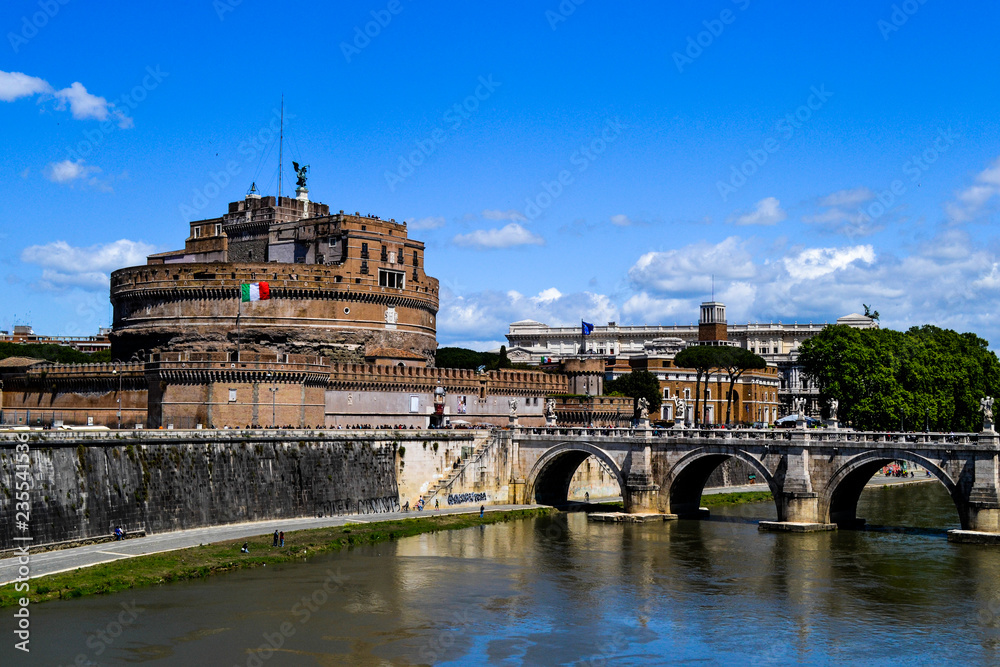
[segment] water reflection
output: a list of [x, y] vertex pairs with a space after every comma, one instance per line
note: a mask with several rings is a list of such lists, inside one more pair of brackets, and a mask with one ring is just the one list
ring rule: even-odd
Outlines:
[[[592, 660], [620, 664], [678, 661], [760, 663], [851, 661], [875, 663], [959, 661], [995, 664], [1000, 658], [1000, 549], [948, 543], [941, 532], [842, 531], [802, 535], [759, 533], [750, 518], [773, 518], [773, 503], [713, 509], [714, 520], [629, 525], [589, 523], [581, 513], [421, 536], [314, 559], [301, 564], [236, 573], [205, 581], [32, 607], [32, 659], [39, 664], [71, 664], [78, 654], [95, 664], [237, 664], [241, 665], [428, 664], [571, 664]], [[940, 485], [928, 484], [864, 493], [858, 512], [873, 524], [944, 529], [958, 525], [957, 511]], [[111, 622], [123, 603], [132, 600], [145, 611], [99, 655], [87, 644], [90, 634]], [[0, 647], [0, 663], [8, 664], [10, 644]]]

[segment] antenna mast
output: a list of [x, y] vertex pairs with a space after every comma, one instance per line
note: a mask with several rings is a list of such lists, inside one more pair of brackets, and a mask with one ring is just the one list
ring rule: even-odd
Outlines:
[[282, 92], [281, 101], [280, 129], [279, 142], [279, 164], [278, 187], [278, 207], [282, 206], [280, 202], [282, 191], [282, 180], [283, 158], [283, 94]]

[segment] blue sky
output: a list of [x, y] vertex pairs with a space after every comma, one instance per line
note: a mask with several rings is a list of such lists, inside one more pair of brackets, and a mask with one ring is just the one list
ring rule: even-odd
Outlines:
[[500, 343], [511, 321], [529, 318], [556, 325], [614, 321], [633, 324], [691, 323], [713, 286], [733, 321], [829, 321], [872, 304], [889, 328], [931, 323], [1000, 341], [997, 210], [1000, 199], [1000, 58], [995, 43], [1000, 7], [993, 3], [896, 2], [764, 3], [757, 0], [676, 3], [583, 1], [446, 3], [411, 0], [289, 4], [228, 0], [116, 6], [113, 12], [79, 0], [7, 2], [0, 12], [0, 277], [4, 286], [0, 329], [29, 322], [40, 333], [86, 335], [109, 323], [108, 276], [115, 268], [142, 263], [147, 253], [181, 248], [189, 219], [218, 216], [255, 181], [266, 195], [277, 190], [277, 150], [272, 129], [283, 92], [286, 111], [286, 193], [295, 187], [290, 159], [309, 164], [311, 198], [339, 209], [408, 220], [411, 235], [427, 243], [426, 270], [442, 282], [438, 343], [487, 349]]

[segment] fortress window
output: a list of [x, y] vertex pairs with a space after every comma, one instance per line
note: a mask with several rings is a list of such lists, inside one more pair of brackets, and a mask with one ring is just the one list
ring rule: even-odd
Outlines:
[[193, 230], [193, 237], [197, 239], [201, 237], [201, 228], [200, 226], [198, 227], [194, 227]]
[[384, 287], [399, 288], [403, 288], [405, 275], [403, 272], [380, 269], [379, 272], [379, 285]]
[[220, 223], [216, 223], [215, 226], [215, 236], [221, 236], [222, 234], [222, 224]]
[[360, 273], [366, 275], [369, 273], [368, 264], [367, 260], [363, 260], [361, 264]]
[[418, 258], [417, 251], [413, 251], [413, 267], [416, 268], [418, 267]]
[[364, 259], [368, 259], [369, 256], [368, 251], [368, 245], [365, 241], [361, 245], [361, 258]]
[[381, 256], [380, 258], [382, 262], [386, 262], [388, 260], [388, 256], [387, 249], [385, 245], [381, 245]]
[[402, 249], [401, 248], [398, 252], [397, 257], [397, 263], [401, 265], [405, 264], [404, 259], [404, 253]]

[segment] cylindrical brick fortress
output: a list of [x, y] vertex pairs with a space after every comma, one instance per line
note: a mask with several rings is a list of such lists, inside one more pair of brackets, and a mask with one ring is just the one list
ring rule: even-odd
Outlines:
[[[366, 349], [381, 347], [404, 349], [424, 356], [432, 365], [436, 344], [436, 315], [438, 307], [438, 280], [423, 275], [420, 282], [412, 280], [402, 288], [380, 286], [376, 275], [351, 275], [343, 267], [312, 264], [276, 264], [183, 263], [140, 266], [117, 270], [111, 276], [111, 299], [114, 310], [112, 341], [115, 356], [128, 359], [133, 353], [168, 350], [235, 351], [238, 343], [242, 350], [321, 354], [340, 361], [363, 361]], [[267, 301], [240, 302], [240, 284], [263, 281], [270, 285], [270, 297]]]
[[[415, 354], [433, 366], [436, 347], [436, 316], [438, 308], [438, 281], [424, 274], [424, 243], [408, 238], [406, 224], [369, 215], [330, 213], [326, 205], [309, 201], [302, 192], [298, 199], [252, 196], [232, 204], [222, 217], [191, 222], [184, 249], [149, 256], [147, 265], [120, 269], [111, 275], [111, 299], [114, 309], [112, 352], [117, 359], [130, 359], [134, 354], [170, 351], [228, 352], [234, 355], [240, 351], [323, 355], [335, 361], [364, 361], [367, 356], [405, 357]], [[270, 299], [241, 303], [241, 285], [268, 282]]]

